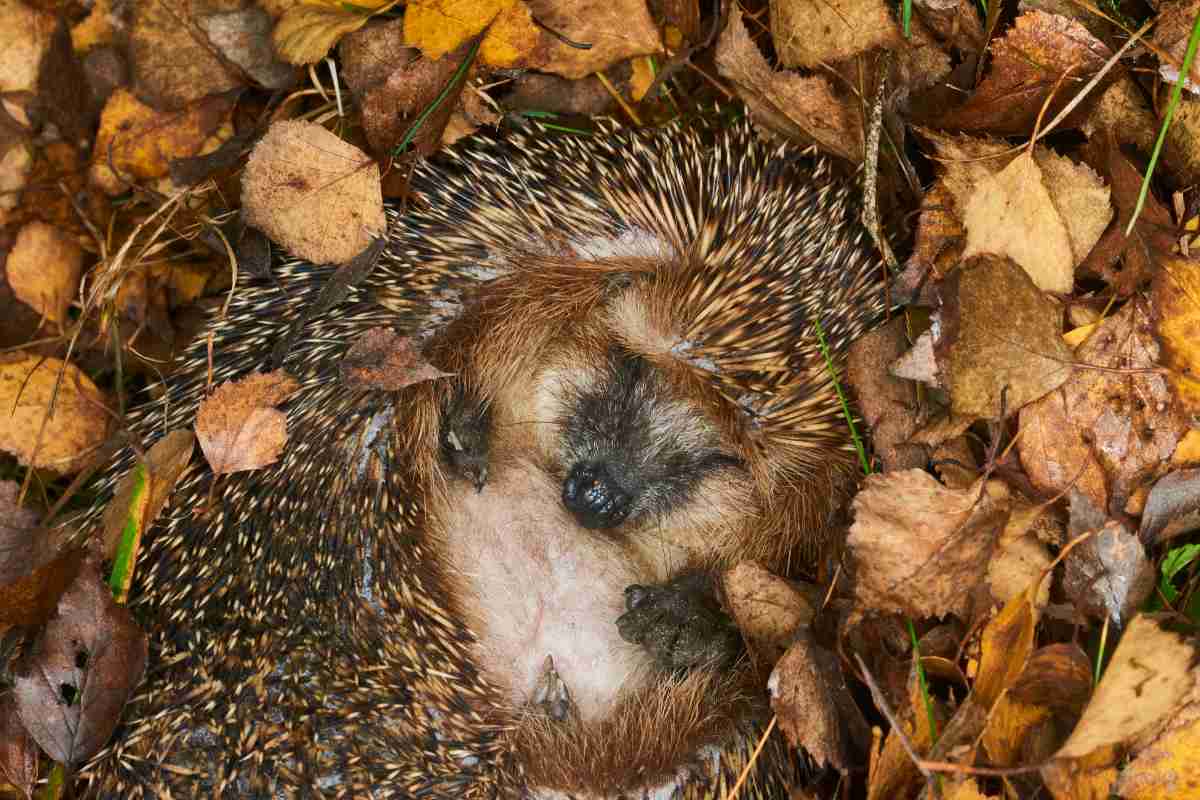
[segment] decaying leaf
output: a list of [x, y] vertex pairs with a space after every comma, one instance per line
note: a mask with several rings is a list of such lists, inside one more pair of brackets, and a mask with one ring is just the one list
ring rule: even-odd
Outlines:
[[13, 696], [7, 693], [0, 700], [0, 786], [8, 783], [24, 797], [30, 800], [34, 795], [34, 788], [38, 775], [39, 752], [36, 743], [21, 723]]
[[[1044, 117], [1051, 120], [1100, 69], [1112, 53], [1079, 23], [1064, 16], [1033, 10], [1021, 14], [1007, 34], [993, 44], [992, 69], [966, 104], [943, 115], [938, 124], [944, 128], [988, 131], [993, 134], [1029, 136], [1048, 98], [1053, 97]], [[1101, 94], [1094, 90], [1088, 99], [1070, 114], [1064, 124], [1069, 127], [1078, 125]]]
[[848, 770], [851, 740], [865, 742], [866, 726], [847, 689], [837, 656], [817, 644], [810, 631], [802, 630], [797, 633], [795, 641], [776, 666], [768, 682], [771, 705], [779, 720], [780, 727], [792, 745], [808, 752], [817, 764], [828, 764], [841, 771]]
[[399, 336], [392, 328], [380, 327], [370, 329], [357, 338], [347, 351], [340, 365], [342, 379], [349, 386], [356, 388], [396, 391], [413, 384], [449, 376], [451, 373], [442, 372], [426, 361], [412, 338]]
[[263, 467], [276, 461], [287, 440], [286, 415], [274, 407], [285, 400], [299, 388], [296, 380], [280, 370], [272, 373], [256, 373], [242, 379], [221, 384], [200, 404], [195, 425], [196, 435], [203, 452], [214, 473], [223, 474]]
[[129, 35], [132, 75], [138, 96], [158, 110], [180, 110], [210, 95], [218, 95], [243, 85], [242, 72], [224, 60], [197, 24], [205, 9], [204, 0], [156, 0], [133, 4], [133, 25]]
[[855, 568], [854, 595], [857, 609], [873, 613], [894, 612], [920, 619], [952, 613], [966, 616], [972, 588], [984, 580], [987, 561], [1007, 514], [1006, 502], [999, 502], [979, 483], [964, 492], [947, 489], [922, 470], [907, 470], [886, 475], [871, 474], [853, 504], [855, 519], [847, 541], [848, 554]]
[[275, 26], [273, 37], [277, 51], [289, 63], [299, 65], [310, 64], [321, 60], [343, 36], [361, 28], [370, 19], [370, 13], [365, 13], [357, 7], [308, 3], [301, 3], [288, 8]]
[[1200, 414], [1200, 373], [1200, 258], [1169, 257], [1161, 260], [1154, 274], [1151, 293], [1151, 308], [1155, 336], [1162, 349], [1162, 364], [1169, 369], [1168, 378], [1179, 403], [1192, 415]]
[[907, 349], [904, 317], [898, 316], [890, 322], [864, 335], [855, 341], [848, 354], [846, 368], [847, 380], [859, 402], [859, 409], [870, 428], [873, 447], [887, 470], [922, 467], [927, 459], [926, 448], [909, 443], [921, 421], [915, 389], [913, 384], [889, 375], [889, 365]]
[[1200, 469], [1180, 469], [1167, 474], [1157, 481], [1151, 489], [1142, 516], [1138, 537], [1148, 548], [1180, 534], [1200, 527]]
[[1100, 324], [1075, 353], [1071, 378], [1055, 391], [1021, 411], [1022, 436], [1018, 442], [1021, 462], [1034, 485], [1050, 497], [1072, 486], [1087, 494], [1092, 504], [1101, 509], [1122, 507], [1135, 489], [1153, 478], [1160, 465], [1168, 460], [1188, 427], [1163, 375], [1158, 371], [1159, 346], [1152, 336], [1145, 302], [1136, 298]]
[[378, 168], [364, 153], [317, 124], [297, 121], [276, 122], [253, 149], [242, 178], [243, 209], [247, 222], [268, 234], [272, 239], [296, 255], [316, 263], [345, 263], [366, 249], [386, 228]]
[[147, 639], [127, 609], [116, 604], [94, 564], [85, 567], [59, 602], [57, 616], [47, 623], [15, 678], [14, 695], [21, 720], [42, 749], [52, 758], [67, 765], [77, 765], [98, 751], [107, 741], [116, 727], [124, 704], [141, 679], [148, 657]]
[[[1080, 491], [1071, 491], [1072, 516], [1070, 533], [1073, 538], [1091, 531], [1092, 536], [1076, 545], [1064, 559], [1063, 588], [1080, 612], [1097, 619], [1111, 618], [1116, 625], [1123, 626], [1144, 603], [1154, 588], [1154, 569], [1138, 537], [1117, 519], [1104, 519], [1098, 508], [1078, 512], [1078, 506], [1090, 506], [1090, 500]], [[1094, 525], [1102, 519], [1101, 527]]]
[[62, 593], [75, 578], [82, 559], [82, 552], [77, 549], [62, 549], [70, 529], [64, 528], [47, 531], [38, 530], [39, 515], [27, 507], [18, 505], [19, 487], [14, 481], [0, 481], [0, 630], [11, 625], [21, 625], [33, 628], [43, 623], [53, 611]]

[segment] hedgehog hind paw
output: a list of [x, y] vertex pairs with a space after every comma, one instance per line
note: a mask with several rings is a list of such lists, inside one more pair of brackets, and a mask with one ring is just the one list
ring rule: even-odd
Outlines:
[[630, 585], [625, 590], [626, 612], [617, 619], [618, 632], [624, 641], [642, 646], [664, 670], [677, 672], [698, 668], [725, 668], [732, 666], [742, 652], [742, 639], [730, 617], [721, 608], [711, 581], [707, 577], [693, 574], [655, 585]]
[[552, 656], [547, 655], [543, 665], [542, 672], [535, 685], [529, 706], [554, 722], [564, 722], [578, 718], [578, 710], [565, 683], [555, 668]]

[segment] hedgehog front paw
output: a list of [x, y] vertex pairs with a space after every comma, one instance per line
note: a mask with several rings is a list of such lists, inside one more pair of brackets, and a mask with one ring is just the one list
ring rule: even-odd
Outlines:
[[616, 620], [619, 634], [625, 641], [643, 646], [661, 667], [673, 671], [702, 667], [717, 668], [731, 665], [743, 649], [740, 634], [730, 618], [719, 606], [711, 581], [705, 576], [693, 574], [683, 576], [659, 585], [629, 585], [624, 592], [627, 611]]

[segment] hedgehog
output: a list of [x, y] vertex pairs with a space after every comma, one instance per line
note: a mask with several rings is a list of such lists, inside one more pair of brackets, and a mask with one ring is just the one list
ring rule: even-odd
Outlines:
[[[698, 124], [650, 131], [607, 129], [593, 136], [555, 136], [538, 129], [475, 137], [415, 170], [407, 209], [391, 209], [380, 262], [341, 304], [308, 320], [281, 365], [301, 386], [285, 404], [290, 440], [277, 464], [220, 478], [193, 464], [143, 545], [129, 606], [151, 635], [150, 667], [111, 743], [81, 771], [81, 791], [102, 798], [255, 797], [469, 798], [474, 797], [723, 797], [745, 768], [744, 797], [781, 797], [805, 768], [777, 736], [749, 763], [767, 718], [762, 665], [752, 664], [722, 602], [718, 575], [727, 566], [750, 559], [786, 576], [807, 569], [837, 536], [843, 507], [855, 484], [854, 450], [817, 332], [822, 332], [835, 368], [851, 342], [886, 313], [883, 269], [861, 224], [855, 185], [815, 152], [765, 144], [744, 125], [720, 128]], [[131, 428], [147, 445], [170, 429], [189, 426], [211, 380], [214, 385], [265, 369], [269, 354], [321, 292], [333, 268], [284, 258], [269, 277], [240, 276], [236, 296], [154, 394], [132, 412]], [[393, 392], [352, 387], [339, 379], [339, 362], [363, 332], [382, 327], [411, 338], [444, 377]], [[109, 485], [132, 463], [128, 453], [109, 473]]]

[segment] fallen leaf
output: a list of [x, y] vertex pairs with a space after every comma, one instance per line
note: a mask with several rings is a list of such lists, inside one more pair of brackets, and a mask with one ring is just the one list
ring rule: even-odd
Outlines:
[[1151, 292], [1151, 310], [1155, 336], [1162, 349], [1162, 364], [1169, 369], [1167, 375], [1179, 403], [1192, 415], [1200, 414], [1200, 372], [1200, 259], [1177, 257], [1162, 258], [1154, 274]]
[[243, 212], [247, 221], [297, 256], [316, 263], [346, 263], [365, 250], [386, 229], [378, 167], [364, 153], [317, 124], [297, 121], [286, 121], [274, 123], [251, 153], [242, 178]]
[[922, 420], [913, 384], [889, 375], [888, 366], [907, 349], [904, 317], [898, 315], [890, 322], [858, 338], [852, 345], [847, 356], [846, 379], [858, 400], [859, 409], [871, 431], [871, 440], [876, 454], [883, 463], [886, 471], [923, 466], [928, 456], [926, 448], [908, 443]]
[[55, 227], [39, 220], [25, 224], [18, 233], [5, 263], [8, 282], [17, 298], [31, 307], [50, 322], [60, 325], [67, 321], [67, 308], [77, 294], [82, 271], [83, 253], [79, 243]]
[[392, 328], [378, 327], [366, 331], [353, 342], [341, 361], [340, 372], [343, 381], [352, 388], [397, 391], [412, 384], [447, 377], [452, 374], [437, 369], [426, 361], [412, 338], [399, 336]]
[[777, 0], [770, 4], [770, 23], [773, 43], [781, 64], [786, 67], [812, 67], [838, 62], [879, 47], [896, 49], [903, 41], [888, 5], [880, 0]]
[[134, 87], [138, 96], [150, 106], [160, 111], [182, 110], [192, 106], [203, 98], [224, 93], [242, 86], [244, 79], [237, 69], [223, 61], [217, 48], [209, 42], [197, 23], [205, 8], [203, 0], [154, 0], [134, 4], [132, 28], [129, 33], [129, 49]]
[[14, 693], [18, 712], [27, 730], [50, 757], [69, 766], [77, 766], [103, 747], [117, 726], [123, 705], [142, 678], [148, 656], [147, 637], [138, 627], [128, 609], [116, 604], [94, 565], [85, 567], [59, 602], [57, 616], [48, 622], [15, 676]]
[[195, 423], [196, 435], [206, 459], [216, 475], [259, 468], [276, 462], [287, 440], [286, 414], [274, 408], [297, 390], [300, 385], [282, 370], [270, 373], [255, 373], [237, 381], [229, 381], [218, 386], [200, 405]]
[[818, 587], [803, 585], [775, 575], [758, 565], [750, 562], [743, 562], [726, 571], [721, 577], [724, 604], [740, 631], [757, 663], [761, 665], [775, 664], [789, 648], [798, 632], [811, 624], [820, 600]]
[[288, 63], [296, 65], [312, 64], [323, 59], [342, 37], [361, 28], [370, 19], [370, 13], [365, 13], [357, 8], [333, 5], [302, 3], [288, 8], [275, 26], [272, 36], [277, 51]]
[[1141, 520], [1138, 536], [1146, 547], [1153, 547], [1182, 533], [1189, 532], [1200, 526], [1200, 469], [1184, 469], [1171, 472], [1156, 481], [1150, 492]]
[[[1117, 520], [1109, 519], [1094, 535], [1075, 546], [1066, 556], [1063, 567], [1063, 589], [1082, 613], [1096, 619], [1111, 618], [1117, 626], [1122, 626], [1142, 606], [1153, 590], [1155, 582], [1154, 568], [1137, 536]], [[1088, 501], [1083, 494], [1073, 491], [1072, 504]], [[1075, 530], [1073, 525], [1072, 536], [1080, 535], [1088, 530]]]
[[106, 399], [92, 381], [75, 367], [60, 360], [17, 351], [0, 355], [0, 449], [13, 454], [22, 464], [65, 474], [75, 471], [107, 437], [109, 421]]
[[32, 798], [38, 775], [39, 752], [36, 744], [19, 719], [14, 698], [10, 693], [0, 696], [0, 786], [8, 783], [26, 798]]
[[1072, 353], [1061, 339], [1062, 307], [1043, 294], [1024, 271], [1006, 259], [979, 257], [956, 271], [943, 282], [941, 321], [935, 348], [944, 381], [951, 395], [951, 411], [957, 415], [992, 418], [1009, 415], [1059, 387], [1071, 375]]
[[972, 588], [984, 580], [987, 561], [1008, 511], [978, 484], [965, 491], [948, 490], [922, 470], [906, 470], [885, 475], [871, 474], [853, 503], [854, 521], [847, 540], [847, 554], [853, 566], [855, 609], [865, 613], [895, 612], [918, 619], [953, 614], [965, 616], [970, 604]]

